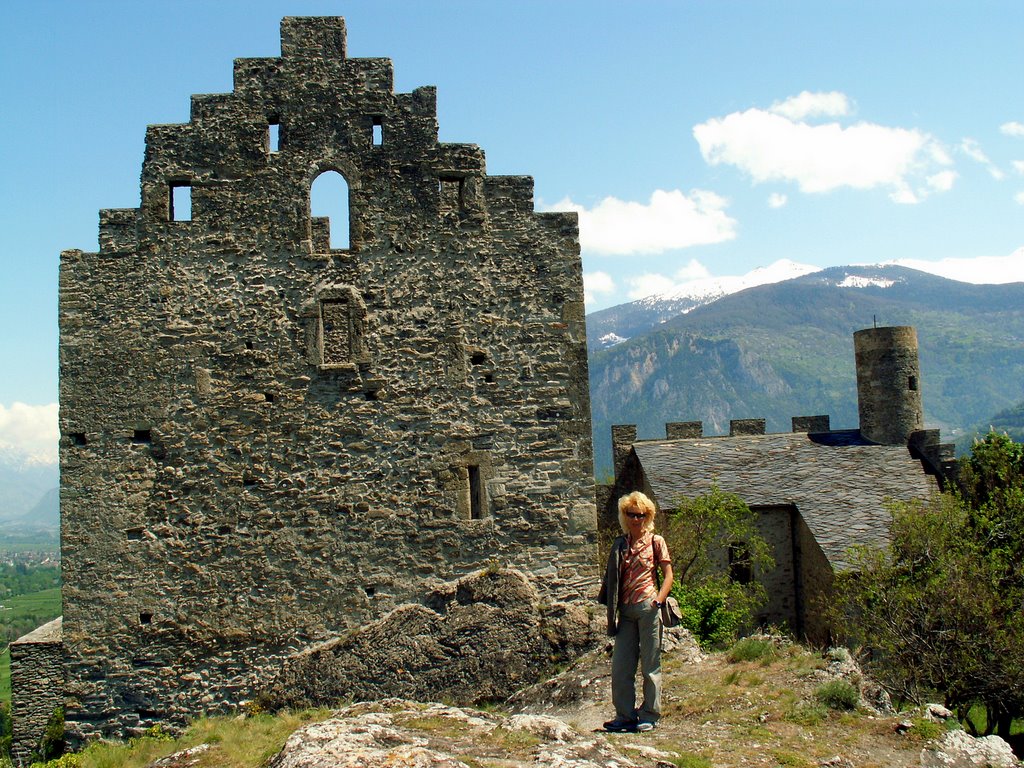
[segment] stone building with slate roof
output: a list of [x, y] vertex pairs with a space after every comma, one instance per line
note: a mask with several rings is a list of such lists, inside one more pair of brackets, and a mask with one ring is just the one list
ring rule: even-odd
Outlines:
[[[705, 494], [715, 485], [742, 498], [759, 516], [759, 531], [772, 546], [776, 564], [772, 571], [753, 575], [766, 586], [770, 598], [758, 619], [765, 624], [782, 625], [813, 640], [827, 639], [828, 629], [817, 608], [830, 589], [834, 571], [846, 568], [845, 554], [852, 545], [884, 542], [888, 529], [887, 501], [926, 498], [937, 490], [952, 461], [952, 446], [939, 444], [939, 431], [922, 429], [916, 335], [912, 328], [872, 328], [855, 334], [860, 421], [859, 429], [831, 430], [828, 416], [794, 417], [792, 433], [766, 434], [763, 419], [733, 420], [729, 436], [703, 436], [701, 422], [667, 424], [665, 439], [638, 440], [634, 426], [613, 426], [616, 484], [605, 504], [605, 520], [613, 520], [611, 503], [622, 493], [642, 489], [662, 508], [670, 508], [679, 499]], [[720, 553], [722, 568], [728, 568], [728, 553]]]

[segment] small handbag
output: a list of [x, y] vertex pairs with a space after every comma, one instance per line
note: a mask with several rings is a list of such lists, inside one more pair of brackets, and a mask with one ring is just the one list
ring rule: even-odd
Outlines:
[[660, 609], [662, 622], [665, 627], [669, 628], [677, 626], [681, 620], [681, 611], [677, 599], [669, 595], [661, 605]]

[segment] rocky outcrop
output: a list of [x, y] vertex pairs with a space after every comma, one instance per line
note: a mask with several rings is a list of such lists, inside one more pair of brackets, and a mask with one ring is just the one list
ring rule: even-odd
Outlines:
[[998, 736], [991, 736], [976, 738], [960, 730], [955, 730], [947, 733], [941, 742], [932, 747], [922, 750], [920, 763], [923, 768], [1013, 768], [1020, 765], [1008, 743]]
[[471, 764], [570, 766], [574, 768], [630, 768], [641, 765], [653, 765], [658, 759], [669, 760], [676, 755], [648, 747], [631, 749], [645, 758], [639, 763], [623, 755], [601, 735], [582, 734], [561, 721], [550, 717], [517, 715], [509, 717], [437, 704], [419, 705], [407, 701], [391, 700], [375, 705], [357, 704], [338, 711], [328, 720], [307, 726], [295, 732], [270, 764], [270, 768], [373, 768], [408, 765], [420, 768], [462, 768]]
[[268, 709], [332, 706], [342, 701], [358, 701], [397, 697], [419, 701], [443, 700], [460, 703], [500, 701], [543, 676], [543, 671], [570, 661], [595, 646], [602, 635], [591, 607], [577, 603], [541, 604], [536, 590], [524, 574], [510, 569], [484, 569], [433, 592], [423, 604], [406, 605], [348, 635], [308, 649], [288, 660], [257, 698]]

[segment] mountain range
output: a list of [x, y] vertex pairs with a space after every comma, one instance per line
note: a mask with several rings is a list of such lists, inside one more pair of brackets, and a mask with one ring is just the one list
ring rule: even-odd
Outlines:
[[587, 315], [596, 472], [600, 478], [610, 472], [610, 425], [637, 424], [639, 438], [663, 437], [665, 422], [703, 420], [705, 434], [727, 434], [731, 418], [766, 418], [768, 432], [789, 431], [792, 415], [829, 415], [833, 428], [855, 428], [858, 422], [852, 333], [865, 327], [907, 325], [917, 328], [926, 427], [941, 428], [945, 442], [967, 435], [1001, 411], [1012, 410], [1024, 401], [1024, 282], [999, 285], [968, 284], [894, 265], [838, 267], [803, 273], [804, 266], [785, 262], [772, 274], [794, 273], [790, 278], [731, 291], [729, 285], [703, 285], [691, 295], [654, 296]]

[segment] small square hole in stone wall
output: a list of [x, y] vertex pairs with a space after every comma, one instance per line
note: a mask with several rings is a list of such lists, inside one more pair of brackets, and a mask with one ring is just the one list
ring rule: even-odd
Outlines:
[[69, 438], [73, 446], [84, 446], [88, 444], [88, 440], [85, 433], [70, 433]]
[[153, 612], [139, 612], [139, 621], [140, 625], [148, 625], [152, 624], [153, 616]]
[[150, 444], [152, 440], [151, 430], [147, 429], [135, 429], [132, 442], [135, 444]]

